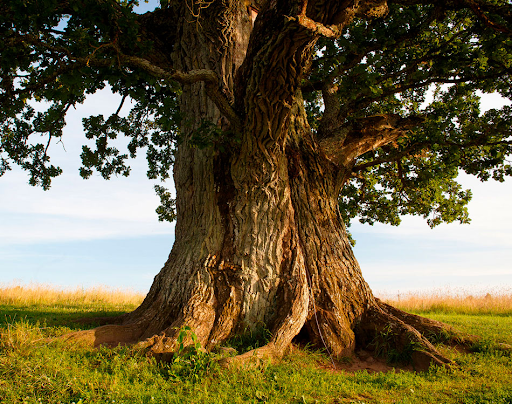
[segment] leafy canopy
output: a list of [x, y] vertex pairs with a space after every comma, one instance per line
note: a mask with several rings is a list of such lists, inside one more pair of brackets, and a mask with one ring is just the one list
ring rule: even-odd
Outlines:
[[[425, 216], [431, 226], [444, 222], [469, 221], [466, 206], [471, 197], [455, 180], [461, 170], [485, 180], [492, 178], [499, 181], [512, 174], [512, 168], [507, 160], [512, 150], [510, 106], [481, 113], [478, 94], [497, 92], [506, 99], [511, 100], [512, 42], [512, 7], [507, 0], [475, 0], [443, 2], [403, 0], [388, 2], [389, 12], [384, 18], [356, 19], [336, 39], [322, 38], [317, 42], [314, 60], [303, 81], [303, 94], [311, 128], [321, 136], [327, 112], [325, 90], [329, 86], [337, 90], [332, 97], [339, 121], [355, 124], [362, 118], [390, 114], [417, 119], [420, 123], [392, 143], [359, 156], [353, 169], [352, 180], [345, 185], [339, 199], [342, 214], [349, 220], [357, 216], [364, 222], [372, 223], [376, 221], [399, 224], [401, 215], [410, 214]], [[95, 140], [95, 147], [83, 146], [81, 176], [87, 178], [95, 170], [107, 179], [114, 175], [129, 175], [128, 161], [144, 148], [149, 165], [148, 178], [169, 178], [182, 119], [179, 113], [179, 85], [154, 69], [142, 68], [141, 59], [169, 67], [169, 51], [145, 27], [144, 18], [133, 11], [136, 1], [92, 0], [3, 0], [0, 6], [0, 143], [0, 177], [17, 164], [28, 172], [30, 184], [48, 189], [62, 169], [51, 164], [47, 151], [50, 143], [61, 140], [67, 110], [85, 100], [86, 96], [108, 86], [122, 97], [121, 105], [103, 115], [83, 118], [86, 139]], [[222, 147], [222, 135], [218, 129], [206, 130], [197, 134], [197, 147]], [[164, 202], [158, 212], [161, 219], [174, 219], [174, 206], [167, 190], [159, 186], [155, 189]], [[129, 138], [128, 149], [122, 152], [110, 144], [120, 134]], [[126, 118], [118, 115], [126, 98], [133, 100], [131, 112]], [[172, 7], [175, 1], [164, 1], [161, 9]]]

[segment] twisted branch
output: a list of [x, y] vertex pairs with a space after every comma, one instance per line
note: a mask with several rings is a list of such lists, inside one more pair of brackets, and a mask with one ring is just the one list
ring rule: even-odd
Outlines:
[[168, 71], [157, 66], [142, 58], [133, 56], [123, 56], [123, 60], [128, 64], [142, 69], [154, 76], [160, 78], [174, 80], [182, 84], [191, 84], [199, 82], [204, 82], [207, 95], [215, 104], [220, 111], [231, 123], [235, 131], [239, 131], [242, 126], [240, 119], [226, 97], [219, 89], [219, 80], [218, 76], [213, 70], [203, 69], [192, 70], [188, 72], [184, 72], [177, 70]]

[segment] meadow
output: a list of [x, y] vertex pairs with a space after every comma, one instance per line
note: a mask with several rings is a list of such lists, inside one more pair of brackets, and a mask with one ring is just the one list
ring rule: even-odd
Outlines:
[[[218, 365], [216, 353], [206, 354], [199, 350], [188, 351], [170, 363], [160, 363], [129, 347], [91, 349], [54, 338], [72, 331], [94, 326], [76, 322], [80, 318], [114, 315], [133, 310], [143, 299], [142, 295], [127, 291], [103, 288], [66, 290], [40, 285], [9, 285], [0, 288], [0, 403], [132, 404], [143, 403], [347, 403], [512, 403], [512, 353], [502, 350], [502, 343], [512, 344], [512, 291], [496, 291], [476, 296], [465, 293], [439, 293], [415, 294], [383, 299], [399, 308], [451, 324], [460, 332], [481, 336], [480, 340], [463, 350], [441, 345], [437, 347], [458, 365], [452, 369], [430, 368], [428, 372], [417, 373], [391, 363], [386, 364], [384, 359], [375, 361], [385, 365], [385, 372], [375, 372], [364, 368], [356, 370], [350, 358], [334, 365], [324, 353], [305, 347], [295, 347], [281, 362], [249, 368], [223, 368]], [[230, 345], [238, 350], [251, 348], [262, 342], [259, 335], [242, 341], [235, 341]]]

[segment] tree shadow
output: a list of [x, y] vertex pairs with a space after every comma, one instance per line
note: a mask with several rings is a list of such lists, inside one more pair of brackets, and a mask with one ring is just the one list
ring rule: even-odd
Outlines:
[[32, 325], [48, 327], [66, 327], [72, 330], [82, 330], [94, 328], [102, 324], [100, 318], [113, 318], [126, 313], [126, 311], [112, 310], [103, 310], [99, 309], [88, 311], [80, 310], [79, 306], [73, 307], [67, 307], [64, 311], [62, 307], [48, 308], [49, 307], [42, 308], [34, 306], [16, 307], [5, 305], [0, 305], [0, 328], [6, 327], [9, 324], [14, 324], [22, 321]]

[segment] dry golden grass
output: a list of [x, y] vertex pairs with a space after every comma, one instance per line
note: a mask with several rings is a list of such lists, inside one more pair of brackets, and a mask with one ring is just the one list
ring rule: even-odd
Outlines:
[[[392, 297], [380, 294], [380, 298], [390, 304], [405, 311], [422, 312], [436, 312], [470, 314], [499, 314], [512, 315], [512, 289], [493, 290], [477, 293], [461, 290], [440, 289], [428, 292], [407, 293]], [[145, 295], [141, 293], [124, 289], [117, 289], [101, 286], [84, 289], [85, 288], [64, 289], [49, 285], [41, 284], [31, 284], [27, 285], [16, 284], [0, 285], [0, 304], [13, 305], [46, 305], [106, 304], [117, 305], [121, 304], [132, 305], [140, 305]]]
[[144, 297], [144, 294], [128, 290], [118, 289], [113, 289], [103, 286], [88, 288], [60, 289], [51, 285], [37, 284], [22, 285], [18, 284], [11, 284], [6, 286], [0, 284], [0, 304], [15, 305], [35, 305], [42, 304], [46, 305], [57, 304], [61, 305], [92, 304], [100, 303], [117, 305], [118, 304], [137, 305], [141, 303]]
[[489, 290], [477, 293], [472, 293], [468, 291], [462, 290], [439, 289], [429, 292], [424, 292], [408, 293], [394, 297], [382, 296], [382, 300], [392, 305], [405, 311], [422, 312], [436, 312], [466, 314], [487, 314], [508, 315], [512, 314], [512, 289]]

